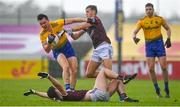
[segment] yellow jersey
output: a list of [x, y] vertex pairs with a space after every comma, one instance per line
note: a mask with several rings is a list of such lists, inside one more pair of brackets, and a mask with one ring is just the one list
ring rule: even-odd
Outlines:
[[[48, 31], [44, 29], [43, 28], [40, 32], [40, 40], [42, 44], [45, 43], [47, 43], [47, 39], [50, 34], [54, 34], [56, 37], [62, 30], [63, 32], [64, 20], [65, 19], [57, 19], [59, 20], [51, 21], [49, 22], [52, 29], [52, 32]], [[64, 32], [63, 34], [59, 39], [58, 44], [57, 42], [56, 46], [53, 46], [53, 48], [59, 48], [63, 46], [67, 41], [67, 38]]]
[[165, 24], [166, 23], [164, 19], [162, 17], [158, 16], [154, 16], [150, 17], [146, 16], [144, 18], [139, 20], [136, 27], [139, 29], [142, 28], [144, 33], [145, 40], [155, 40], [162, 37], [161, 30], [161, 26]]

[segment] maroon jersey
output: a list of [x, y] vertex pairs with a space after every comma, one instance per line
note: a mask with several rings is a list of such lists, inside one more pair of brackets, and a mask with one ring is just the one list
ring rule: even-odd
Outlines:
[[111, 42], [107, 35], [106, 34], [104, 27], [100, 19], [96, 16], [95, 18], [97, 22], [96, 24], [92, 26], [87, 29], [86, 30], [92, 40], [94, 48], [97, 48], [98, 45], [104, 42], [110, 43], [111, 45]]
[[85, 96], [88, 91], [89, 90], [76, 90], [74, 91], [70, 91], [66, 92], [69, 94], [67, 96], [63, 96], [63, 101], [81, 101]]

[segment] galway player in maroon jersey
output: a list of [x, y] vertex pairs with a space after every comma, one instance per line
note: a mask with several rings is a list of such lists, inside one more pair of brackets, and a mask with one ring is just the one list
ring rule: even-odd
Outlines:
[[[109, 101], [109, 98], [117, 91], [119, 92], [117, 93], [122, 93], [121, 95], [123, 94], [126, 100], [123, 101], [129, 100], [127, 101], [130, 102], [138, 102], [138, 100], [135, 100], [128, 97], [127, 96], [124, 90], [124, 88], [122, 88], [119, 86], [120, 80], [121, 82], [124, 80], [128, 80], [132, 79], [134, 75], [130, 76], [130, 75], [124, 77], [108, 69], [102, 69], [98, 74], [96, 79], [95, 82], [94, 86], [92, 90], [80, 90], [70, 91], [66, 91], [63, 87], [59, 82], [58, 80], [57, 80], [47, 73], [42, 72], [38, 73], [38, 76], [40, 76], [42, 80], [42, 78], [46, 78], [54, 85], [50, 87], [49, 88], [47, 92], [42, 92], [31, 89], [24, 93], [25, 96], [34, 95], [40, 96], [41, 97], [50, 99], [58, 101], [94, 101], [92, 102], [101, 101]], [[114, 79], [109, 83], [107, 82], [106, 78], [110, 79]]]

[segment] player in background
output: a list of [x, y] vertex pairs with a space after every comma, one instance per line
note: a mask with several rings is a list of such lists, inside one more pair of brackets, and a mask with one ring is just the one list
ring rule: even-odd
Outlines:
[[[47, 92], [43, 92], [37, 91], [33, 89], [29, 89], [28, 91], [24, 93], [24, 96], [35, 95], [45, 98], [46, 98], [58, 101], [94, 101], [92, 102], [101, 101], [109, 101], [109, 98], [117, 91], [125, 92], [123, 91], [125, 90], [118, 85], [120, 85], [119, 82], [125, 80], [129, 80], [127, 79], [132, 78], [132, 76], [124, 77], [115, 73], [116, 72], [111, 71], [107, 69], [102, 69], [98, 74], [94, 86], [92, 90], [82, 90], [68, 91], [64, 90], [60, 83], [57, 80], [47, 73], [45, 73], [41, 72], [37, 74], [42, 78], [46, 78], [54, 85], [50, 87], [49, 88]], [[106, 80], [106, 78], [113, 79], [113, 81], [112, 82], [108, 84]], [[138, 102], [138, 100], [134, 100], [130, 102]], [[125, 99], [130, 99], [127, 95]], [[99, 82], [100, 81], [102, 82]]]
[[41, 27], [40, 36], [40, 40], [45, 51], [48, 53], [52, 50], [54, 58], [57, 60], [58, 64], [62, 67], [63, 71], [62, 75], [65, 86], [67, 91], [74, 90], [76, 84], [77, 76], [77, 69], [78, 65], [76, 55], [75, 57], [75, 53], [71, 45], [66, 36], [66, 34], [63, 29], [63, 27], [64, 25], [78, 22], [85, 22], [88, 20], [85, 18], [76, 18], [60, 19], [53, 21], [51, 21], [49, 20], [47, 15], [43, 14], [39, 14], [37, 17], [37, 19]]
[[[75, 40], [79, 38], [86, 32], [87, 32], [91, 39], [93, 44], [94, 49], [93, 50], [93, 54], [88, 64], [86, 72], [86, 76], [89, 77], [97, 77], [98, 73], [99, 73], [98, 69], [101, 64], [104, 66], [102, 67], [112, 70], [112, 59], [113, 51], [110, 39], [108, 37], [105, 30], [100, 18], [97, 15], [97, 7], [94, 5], [88, 5], [85, 10], [86, 12], [87, 22], [83, 23], [83, 24], [66, 29], [65, 29], [68, 34]], [[118, 93], [120, 97], [120, 100], [130, 102], [134, 100], [132, 99], [125, 99], [126, 97], [127, 96], [123, 94], [125, 93]], [[125, 89], [125, 87], [122, 81], [120, 81], [120, 87], [124, 89]], [[73, 31], [77, 31], [78, 32], [73, 32]]]
[[[171, 32], [170, 28], [166, 22], [163, 17], [155, 15], [154, 16], [154, 11], [153, 4], [149, 3], [148, 2], [145, 6], [145, 8], [146, 16], [138, 21], [135, 29], [133, 32], [132, 36], [135, 43], [137, 44], [140, 40], [136, 35], [142, 27], [144, 34], [145, 40], [146, 56], [147, 62], [149, 69], [150, 74], [156, 93], [159, 97], [162, 97], [159, 86], [158, 85], [154, 67], [155, 67], [155, 58], [157, 57], [161, 67], [163, 73], [164, 83], [164, 90], [166, 94], [166, 96], [164, 97], [168, 98], [170, 97], [169, 93], [168, 78], [167, 63], [166, 58], [166, 54], [165, 47], [168, 48], [172, 47], [171, 46]], [[164, 45], [163, 41], [163, 37], [161, 31], [161, 26], [163, 26], [167, 33], [167, 39]]]

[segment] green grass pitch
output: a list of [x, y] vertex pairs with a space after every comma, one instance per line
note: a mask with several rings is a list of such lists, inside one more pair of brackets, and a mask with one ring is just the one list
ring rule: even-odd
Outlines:
[[[57, 102], [42, 98], [35, 96], [29, 96], [27, 97], [23, 96], [23, 92], [30, 88], [31, 88], [42, 91], [47, 91], [47, 88], [51, 85], [49, 81], [47, 80], [35, 79], [33, 80], [0, 80], [0, 106], [148, 106], [152, 105], [157, 106], [168, 106], [166, 105], [173, 106], [180, 106], [180, 81], [170, 81], [170, 88], [171, 98], [157, 98], [157, 97], [154, 91], [154, 88], [151, 81], [149, 81], [135, 80], [126, 85], [127, 93], [129, 97], [135, 98], [140, 100], [140, 102], [136, 103], [119, 102], [119, 98], [117, 94], [113, 95], [110, 100], [109, 102]], [[93, 79], [79, 79], [77, 83], [77, 89], [90, 89], [93, 87], [94, 81]], [[163, 90], [163, 80], [159, 82], [163, 96], [165, 95], [165, 94]], [[62, 83], [62, 80], [59, 81]]]

